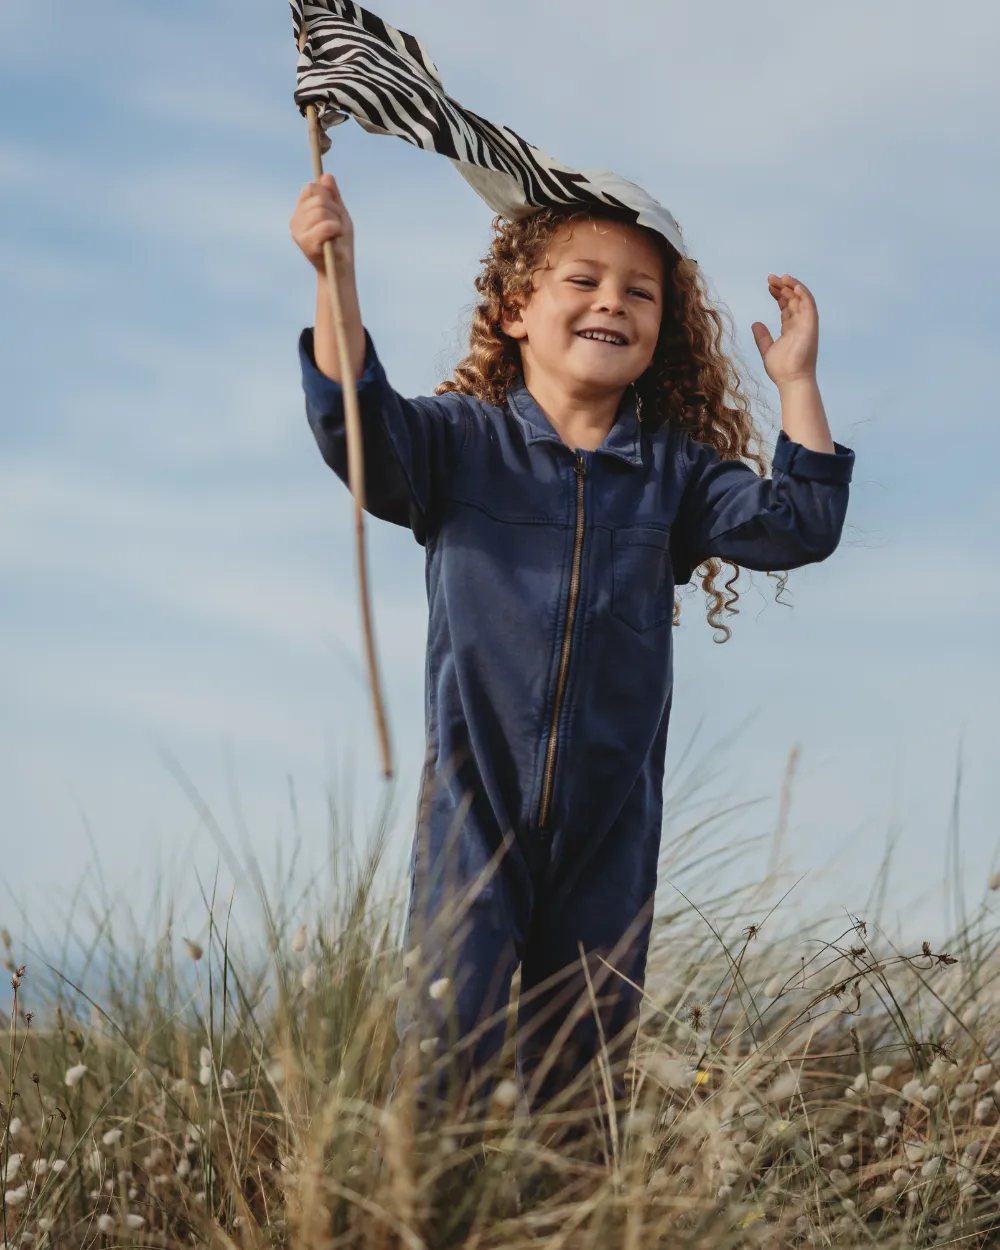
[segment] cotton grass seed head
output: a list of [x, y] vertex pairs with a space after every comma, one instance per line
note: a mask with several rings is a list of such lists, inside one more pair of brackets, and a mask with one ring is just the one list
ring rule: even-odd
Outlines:
[[440, 1001], [444, 1000], [448, 993], [450, 986], [450, 979], [446, 977], [442, 977], [432, 982], [429, 988], [429, 996], [436, 1001]]
[[199, 1074], [199, 1083], [204, 1087], [211, 1085], [212, 1074], [212, 1070], [210, 1066], [200, 1067]]
[[195, 962], [199, 962], [202, 958], [204, 953], [203, 948], [200, 944], [184, 937], [183, 942], [189, 958]]
[[102, 1138], [103, 1144], [109, 1147], [113, 1147], [118, 1145], [122, 1142], [124, 1135], [122, 1129], [112, 1129], [105, 1132]]
[[72, 1066], [65, 1072], [64, 1078], [64, 1082], [66, 1086], [71, 1088], [76, 1086], [82, 1081], [88, 1070], [85, 1064], [80, 1063]]
[[318, 980], [318, 966], [314, 963], [310, 963], [303, 971], [301, 975], [300, 982], [303, 989], [308, 992], [313, 991], [316, 987]]
[[16, 1208], [24, 1204], [28, 1196], [28, 1189], [26, 1184], [22, 1184], [20, 1187], [7, 1190], [4, 1195], [4, 1200], [8, 1208]]
[[19, 1117], [13, 1117], [8, 1124], [7, 1133], [10, 1139], [17, 1138], [21, 1132], [22, 1128], [22, 1123]]
[[498, 1083], [493, 1091], [492, 1100], [501, 1109], [510, 1110], [516, 1105], [518, 1097], [518, 1088], [514, 1079], [506, 1078]]
[[106, 1213], [99, 1216], [97, 1220], [97, 1226], [100, 1232], [107, 1234], [113, 1233], [116, 1229], [116, 1223], [115, 1218], [111, 1215]]
[[145, 1221], [144, 1217], [130, 1212], [125, 1219], [125, 1226], [131, 1230], [138, 1230], [144, 1227]]
[[221, 1084], [223, 1089], [230, 1090], [236, 1088], [238, 1081], [236, 1075], [228, 1068], [223, 1070], [221, 1077]]

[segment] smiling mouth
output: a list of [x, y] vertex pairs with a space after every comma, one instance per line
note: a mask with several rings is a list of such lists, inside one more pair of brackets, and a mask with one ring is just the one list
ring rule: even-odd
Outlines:
[[581, 332], [576, 332], [576, 336], [584, 339], [590, 341], [613, 347], [623, 347], [628, 346], [628, 341], [624, 336], [609, 332], [586, 330]]

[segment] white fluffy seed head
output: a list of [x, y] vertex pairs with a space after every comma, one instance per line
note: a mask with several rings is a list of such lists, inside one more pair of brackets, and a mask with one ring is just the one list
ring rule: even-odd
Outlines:
[[976, 1081], [981, 1084], [989, 1080], [993, 1073], [993, 1066], [990, 1062], [976, 1066], [973, 1072], [973, 1076]]
[[506, 1078], [498, 1083], [493, 1091], [492, 1098], [495, 1104], [503, 1109], [510, 1110], [516, 1105], [518, 1097], [518, 1087], [514, 1079]]
[[303, 971], [301, 975], [300, 982], [303, 989], [308, 992], [312, 992], [316, 987], [318, 980], [319, 969], [315, 963], [310, 963]]
[[846, 1172], [852, 1168], [855, 1162], [853, 1156], [849, 1154], [843, 1154], [838, 1157], [838, 1161], [840, 1168]]
[[895, 1109], [885, 1108], [883, 1111], [883, 1118], [887, 1127], [891, 1129], [897, 1127], [901, 1120], [901, 1115], [900, 1111]]
[[113, 1147], [118, 1145], [122, 1142], [124, 1135], [122, 1129], [111, 1129], [104, 1133], [102, 1140], [105, 1146]]
[[966, 1082], [956, 1085], [954, 1092], [955, 1098], [963, 1101], [967, 1101], [975, 1097], [978, 1091], [978, 1085], [974, 1082]]
[[891, 1065], [879, 1065], [872, 1069], [871, 1075], [872, 1079], [879, 1082], [885, 1082], [891, 1074], [892, 1070]]
[[7, 1206], [14, 1208], [22, 1206], [27, 1199], [28, 1193], [27, 1185], [23, 1184], [16, 1188], [7, 1190], [4, 1195], [4, 1200]]
[[921, 1095], [921, 1101], [929, 1105], [937, 1101], [940, 1095], [940, 1087], [934, 1083], [922, 1088]]
[[77, 1085], [82, 1081], [88, 1070], [85, 1064], [80, 1063], [72, 1066], [67, 1070], [64, 1076], [64, 1082], [66, 1086], [71, 1088]]
[[145, 1218], [137, 1214], [131, 1213], [126, 1216], [125, 1221], [126, 1226], [132, 1230], [139, 1230], [145, 1225]]
[[200, 1068], [199, 1075], [199, 1083], [204, 1087], [211, 1085], [212, 1075], [212, 1068], [209, 1066], [204, 1066]]
[[306, 924], [301, 924], [297, 929], [292, 939], [292, 948], [294, 952], [300, 954], [305, 951], [308, 943], [308, 929]]
[[911, 1079], [902, 1086], [901, 1094], [908, 1099], [913, 1100], [919, 1099], [922, 1087], [921, 1083], [919, 1079]]
[[974, 1110], [974, 1119], [978, 1122], [983, 1122], [993, 1117], [996, 1109], [994, 1101], [992, 1097], [980, 1099], [976, 1104]]
[[429, 996], [436, 1001], [441, 1001], [447, 996], [450, 985], [450, 978], [444, 977], [436, 980], [432, 982], [429, 988]]
[[929, 1178], [935, 1176], [940, 1169], [942, 1162], [942, 1156], [935, 1156], [926, 1160], [922, 1165], [920, 1170], [922, 1178]]
[[890, 1138], [886, 1136], [877, 1136], [874, 1140], [874, 1145], [877, 1152], [882, 1153], [886, 1151], [890, 1144]]
[[223, 1089], [230, 1090], [234, 1089], [238, 1085], [237, 1077], [230, 1069], [226, 1068], [221, 1075], [221, 1084]]
[[102, 1233], [109, 1234], [114, 1232], [116, 1228], [116, 1222], [114, 1217], [109, 1214], [101, 1214], [97, 1220], [97, 1227]]

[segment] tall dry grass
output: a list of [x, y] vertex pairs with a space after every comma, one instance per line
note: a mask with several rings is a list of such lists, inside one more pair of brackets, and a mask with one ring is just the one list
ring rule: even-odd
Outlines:
[[[358, 857], [337, 860], [329, 890], [296, 893], [288, 876], [268, 877], [253, 863], [241, 870], [255, 895], [260, 930], [236, 939], [230, 900], [206, 895], [204, 933], [184, 939], [163, 899], [154, 936], [109, 904], [96, 909], [91, 938], [74, 952], [75, 928], [55, 961], [2, 934], [14, 995], [0, 1071], [0, 1246], [428, 1247], [555, 1248], [787, 1246], [985, 1246], [1000, 1243], [997, 931], [985, 902], [962, 919], [949, 945], [898, 946], [880, 925], [885, 866], [862, 912], [838, 922], [782, 924], [780, 843], [788, 806], [788, 784], [776, 835], [727, 846], [723, 819], [691, 818], [691, 791], [673, 795], [664, 848], [662, 902], [651, 953], [642, 1029], [629, 1064], [627, 1106], [609, 1105], [600, 1063], [589, 1077], [591, 1103], [602, 1108], [606, 1130], [558, 1144], [569, 1121], [590, 1122], [585, 1108], [524, 1117], [508, 1074], [480, 1122], [448, 1114], [429, 1125], [410, 1115], [407, 1087], [385, 1108], [398, 994], [430, 991], [415, 967], [404, 991], [399, 908], [377, 891], [385, 828]], [[443, 1061], [417, 1053], [416, 1067]]]

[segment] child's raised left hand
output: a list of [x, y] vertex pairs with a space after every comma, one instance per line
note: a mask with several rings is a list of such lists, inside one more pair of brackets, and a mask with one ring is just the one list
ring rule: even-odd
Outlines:
[[775, 341], [764, 322], [753, 322], [752, 329], [767, 375], [778, 388], [801, 379], [815, 380], [818, 351], [818, 312], [814, 298], [806, 287], [788, 274], [781, 277], [771, 274], [769, 278], [769, 291], [779, 305], [781, 316], [781, 336]]

